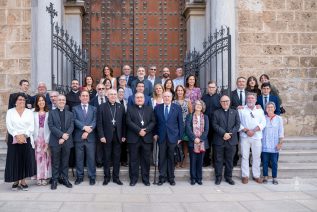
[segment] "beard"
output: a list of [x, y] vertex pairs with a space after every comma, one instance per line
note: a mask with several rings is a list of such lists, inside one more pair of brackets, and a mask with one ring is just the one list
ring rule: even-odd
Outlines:
[[164, 73], [163, 76], [165, 78], [169, 78], [169, 74], [168, 73]]

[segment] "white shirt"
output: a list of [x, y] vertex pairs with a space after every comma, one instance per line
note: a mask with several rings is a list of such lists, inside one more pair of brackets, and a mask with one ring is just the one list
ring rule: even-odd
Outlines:
[[101, 103], [101, 98], [103, 98], [103, 103], [107, 102], [106, 101], [106, 97], [104, 96], [102, 97], [98, 96], [98, 102], [99, 106], [102, 102]]
[[182, 77], [179, 77], [173, 80], [174, 89], [176, 90], [176, 88], [179, 84], [180, 85], [184, 86], [184, 76], [180, 76]]
[[[23, 134], [27, 136], [32, 138], [33, 136], [32, 137], [34, 130], [34, 118], [33, 113], [30, 109], [25, 109], [21, 116], [19, 114], [16, 109], [17, 108], [12, 108], [7, 111], [6, 118], [6, 126], [9, 133], [10, 134], [14, 137], [14, 136]], [[31, 139], [31, 143], [34, 149], [34, 143], [33, 139]]]
[[151, 77], [150, 74], [147, 78], [152, 84], [153, 88], [154, 86], [155, 80], [155, 76]]
[[260, 131], [255, 132], [255, 134], [251, 137], [254, 139], [262, 139], [262, 131], [266, 125], [266, 121], [264, 113], [262, 109], [258, 109], [254, 106], [253, 110], [251, 110], [246, 104], [243, 109], [240, 109], [238, 110], [241, 122], [239, 132], [240, 130], [240, 136], [245, 138], [248, 137], [246, 133], [242, 131], [245, 128], [252, 130], [256, 128], [258, 126], [260, 129]]
[[244, 106], [246, 101], [245, 100], [245, 90], [241, 90], [237, 88], [237, 93], [240, 100], [240, 91], [242, 91], [242, 106]]

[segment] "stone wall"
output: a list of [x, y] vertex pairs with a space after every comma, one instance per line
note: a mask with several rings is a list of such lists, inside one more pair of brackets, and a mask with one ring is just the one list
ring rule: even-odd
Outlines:
[[253, 75], [258, 78], [262, 73], [268, 74], [271, 78], [272, 83], [279, 89], [287, 114], [283, 115], [286, 129], [286, 135], [317, 135], [317, 38], [317, 0], [238, 0], [237, 6], [238, 44], [237, 48], [238, 62], [237, 66], [238, 70], [237, 76], [239, 75], [247, 77]]
[[0, 0], [0, 137], [2, 137], [5, 130], [5, 118], [8, 102], [9, 94], [18, 90], [18, 82], [23, 78], [30, 79], [31, 67], [31, 16], [31, 0]]

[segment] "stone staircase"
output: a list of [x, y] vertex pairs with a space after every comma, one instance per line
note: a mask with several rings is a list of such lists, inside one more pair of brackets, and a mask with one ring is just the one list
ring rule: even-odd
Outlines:
[[[284, 142], [285, 142], [282, 150], [280, 153], [279, 161], [278, 178], [293, 178], [297, 177], [302, 178], [317, 178], [317, 137], [287, 137]], [[4, 137], [0, 137], [0, 180], [3, 180], [4, 176], [4, 172], [6, 156], [7, 146], [4, 141]], [[175, 170], [176, 180], [189, 180], [189, 168], [181, 168]], [[203, 175], [205, 180], [210, 180], [214, 178], [214, 169], [211, 167], [207, 167], [203, 169]], [[128, 179], [128, 171], [127, 167], [122, 167], [120, 175], [121, 175], [121, 179], [126, 180]], [[241, 177], [241, 171], [240, 167], [235, 167], [233, 171], [233, 176], [237, 177]], [[103, 171], [101, 168], [97, 168], [97, 175], [99, 181], [103, 178]], [[154, 173], [154, 166], [151, 169], [151, 179], [153, 179]], [[70, 176], [72, 176], [71, 171], [70, 172]]]

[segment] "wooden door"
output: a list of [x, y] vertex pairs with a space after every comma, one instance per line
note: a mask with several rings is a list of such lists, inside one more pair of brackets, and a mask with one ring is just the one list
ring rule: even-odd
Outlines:
[[83, 23], [83, 47], [88, 50], [90, 74], [97, 80], [102, 76], [102, 68], [106, 64], [114, 69], [114, 76], [119, 76], [121, 73], [122, 65], [126, 64], [130, 65], [135, 73], [138, 66], [144, 66], [147, 71], [149, 65], [156, 65], [160, 72], [164, 66], [168, 66], [173, 74], [177, 66], [182, 66], [186, 50], [186, 31], [185, 20], [182, 14], [185, 4], [185, 0], [85, 0], [86, 12]]

